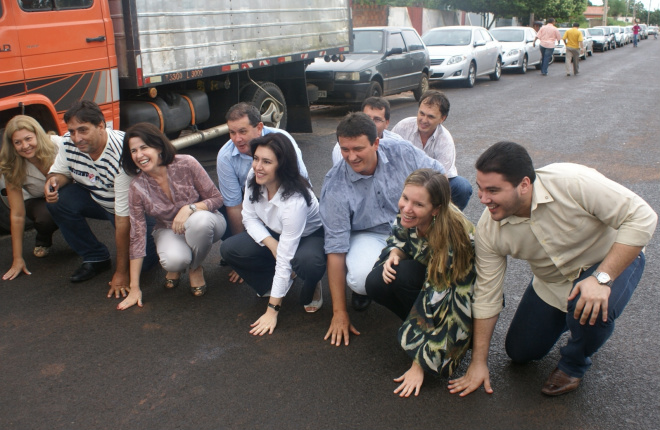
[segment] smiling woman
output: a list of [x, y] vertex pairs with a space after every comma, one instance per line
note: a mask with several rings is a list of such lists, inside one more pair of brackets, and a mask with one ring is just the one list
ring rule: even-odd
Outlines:
[[23, 257], [23, 236], [26, 217], [33, 221], [37, 234], [33, 254], [37, 257], [47, 257], [52, 243], [52, 236], [57, 227], [46, 207], [44, 192], [46, 176], [57, 155], [58, 147], [49, 137], [34, 118], [18, 114], [7, 123], [0, 152], [0, 173], [4, 175], [10, 210], [10, 225], [12, 241], [13, 261], [11, 268], [3, 276], [3, 280], [11, 280], [23, 273], [30, 274]]

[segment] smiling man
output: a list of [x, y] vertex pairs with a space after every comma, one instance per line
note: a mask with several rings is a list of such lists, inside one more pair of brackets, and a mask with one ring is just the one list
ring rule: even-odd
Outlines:
[[263, 124], [259, 110], [255, 106], [242, 102], [231, 107], [226, 116], [230, 138], [220, 150], [217, 157], [217, 171], [219, 187], [226, 209], [227, 218], [232, 236], [244, 230], [241, 213], [245, 183], [252, 164], [253, 158], [250, 152], [250, 142], [254, 139], [274, 132], [281, 133], [288, 137], [292, 143], [296, 152], [301, 175], [308, 179], [308, 174], [302, 158], [302, 154], [297, 144], [291, 135], [283, 130], [268, 127]]
[[398, 134], [405, 140], [410, 142], [415, 146], [421, 149], [430, 157], [439, 161], [445, 168], [450, 184], [452, 201], [461, 211], [466, 207], [473, 192], [471, 185], [465, 178], [458, 176], [455, 164], [456, 154], [455, 146], [452, 136], [443, 125], [448, 116], [450, 104], [444, 93], [436, 90], [429, 90], [420, 97], [417, 117], [410, 117], [402, 120], [393, 128], [393, 132]]
[[333, 166], [326, 175], [321, 194], [320, 211], [325, 231], [325, 246], [329, 286], [333, 303], [333, 318], [325, 339], [330, 338], [332, 345], [349, 344], [349, 333], [360, 334], [350, 323], [346, 307], [346, 285], [353, 291], [352, 303], [355, 310], [365, 310], [371, 300], [366, 296], [365, 281], [385, 244], [398, 210], [398, 201], [406, 178], [411, 172], [420, 168], [431, 168], [442, 173], [446, 172], [442, 165], [405, 141], [384, 139], [379, 140], [375, 123], [367, 114], [361, 112], [348, 114], [338, 125], [337, 134], [343, 160]]
[[533, 277], [521, 299], [507, 333], [505, 344], [507, 354], [516, 364], [539, 360], [548, 354], [564, 332], [569, 331], [568, 343], [560, 349], [561, 359], [540, 390], [547, 396], [556, 396], [575, 390], [591, 364], [591, 358], [613, 333], [616, 318], [622, 313], [642, 275], [645, 263], [643, 248], [650, 240], [657, 222], [657, 215], [645, 201], [631, 191], [605, 177], [593, 169], [573, 163], [557, 163], [535, 170], [530, 156], [522, 146], [511, 142], [499, 142], [485, 151], [476, 162], [479, 199], [486, 207], [479, 221], [475, 239], [477, 279], [475, 283], [472, 308], [473, 322], [473, 344], [472, 361], [465, 376], [448, 382], [451, 393], [466, 395], [483, 385], [488, 393], [492, 393], [487, 364], [491, 338], [499, 315], [503, 307], [503, 289], [508, 256], [528, 261]]
[[[121, 167], [120, 161], [125, 133], [107, 128], [102, 111], [93, 101], [77, 101], [65, 114], [64, 119], [69, 131], [64, 135], [62, 145], [48, 176], [44, 190], [48, 209], [70, 247], [83, 258], [83, 263], [70, 278], [71, 282], [84, 282], [111, 268], [111, 258], [107, 247], [95, 237], [85, 218], [90, 218], [111, 221], [115, 227], [115, 236], [117, 253], [116, 270], [112, 279], [108, 296], [126, 296], [129, 289], [128, 251], [130, 226], [129, 221], [128, 194], [130, 180]], [[156, 262], [156, 254], [152, 238], [149, 234], [145, 270]]]

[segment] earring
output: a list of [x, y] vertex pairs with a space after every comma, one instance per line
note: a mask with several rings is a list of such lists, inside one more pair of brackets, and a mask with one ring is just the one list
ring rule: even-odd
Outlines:
[[436, 216], [434, 215], [432, 220], [432, 224], [434, 224], [436, 220]]

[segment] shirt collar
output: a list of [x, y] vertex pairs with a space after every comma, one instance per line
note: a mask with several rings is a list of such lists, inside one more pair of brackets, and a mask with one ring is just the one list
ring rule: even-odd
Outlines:
[[377, 155], [378, 159], [376, 169], [373, 175], [363, 175], [358, 173], [353, 170], [347, 162], [343, 161], [348, 177], [351, 182], [356, 182], [363, 179], [367, 179], [376, 176], [382, 176], [378, 172], [385, 168], [384, 166], [390, 162], [380, 144], [377, 150]]

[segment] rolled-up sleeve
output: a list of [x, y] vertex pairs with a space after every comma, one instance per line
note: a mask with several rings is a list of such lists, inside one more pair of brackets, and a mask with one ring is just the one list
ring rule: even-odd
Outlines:
[[138, 186], [137, 181], [133, 181], [128, 194], [130, 219], [130, 236], [129, 257], [131, 260], [146, 257], [146, 238], [147, 230], [145, 214], [145, 210], [142, 193]]
[[343, 199], [340, 190], [334, 190], [328, 193], [324, 187], [320, 201], [320, 213], [325, 233], [325, 243], [324, 247], [326, 254], [340, 253], [348, 253], [350, 243], [351, 219], [350, 209], [345, 197]]
[[497, 252], [493, 239], [497, 237], [488, 227], [490, 215], [485, 210], [476, 228], [475, 241], [475, 264], [477, 276], [474, 288], [472, 311], [473, 317], [477, 319], [485, 319], [493, 317], [499, 314], [503, 307], [503, 287], [507, 264], [507, 256]]

